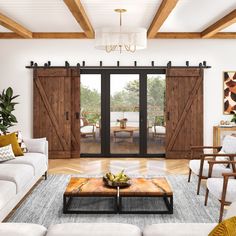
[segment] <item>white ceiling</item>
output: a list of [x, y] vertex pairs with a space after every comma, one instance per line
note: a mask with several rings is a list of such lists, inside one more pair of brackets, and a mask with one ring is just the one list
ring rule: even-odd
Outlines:
[[[161, 27], [160, 31], [167, 32], [200, 32], [236, 8], [236, 0], [179, 0], [175, 8]], [[236, 31], [235, 27], [234, 29], [235, 33]]]
[[[28, 29], [34, 32], [81, 32], [82, 30], [63, 1], [64, 0], [0, 0], [0, 12], [8, 16], [24, 26]], [[164, 23], [160, 30], [162, 32], [200, 32], [213, 23], [236, 8], [236, 0], [179, 0], [176, 7]], [[114, 12], [114, 8], [126, 8], [128, 12], [123, 15], [123, 25], [141, 27], [149, 27], [156, 12], [162, 1], [163, 0], [81, 0], [87, 14], [94, 28], [97, 28], [105, 26], [117, 26], [119, 23], [119, 18], [118, 14]], [[227, 32], [236, 32], [236, 24], [235, 24], [222, 31]], [[10, 31], [0, 26], [0, 32], [8, 32]]]
[[79, 32], [83, 31], [71, 13], [62, 0], [0, 0], [0, 12], [8, 16], [12, 19], [24, 26], [31, 31], [36, 32]]

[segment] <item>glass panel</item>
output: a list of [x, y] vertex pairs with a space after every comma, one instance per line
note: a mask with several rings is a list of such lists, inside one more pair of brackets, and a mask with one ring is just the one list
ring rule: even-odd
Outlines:
[[135, 74], [110, 74], [110, 89], [111, 93], [110, 98], [110, 131], [111, 153], [139, 153], [139, 75]]
[[80, 143], [81, 147], [81, 153], [101, 153], [101, 144], [100, 131], [101, 109], [101, 74], [81, 74], [81, 83], [80, 87], [81, 95], [80, 93], [81, 98], [80, 103], [81, 103], [80, 122], [81, 139]]
[[147, 143], [147, 154], [161, 154], [165, 153], [165, 139], [166, 135], [165, 118], [165, 94], [166, 86], [165, 75], [155, 74], [148, 74], [147, 77], [147, 122], [148, 126]]

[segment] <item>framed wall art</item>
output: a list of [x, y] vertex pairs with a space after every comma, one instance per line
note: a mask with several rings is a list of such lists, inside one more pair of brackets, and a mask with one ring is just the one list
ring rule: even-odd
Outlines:
[[229, 72], [224, 72], [224, 86], [224, 114], [227, 115], [232, 114], [236, 114], [236, 71], [227, 71]]

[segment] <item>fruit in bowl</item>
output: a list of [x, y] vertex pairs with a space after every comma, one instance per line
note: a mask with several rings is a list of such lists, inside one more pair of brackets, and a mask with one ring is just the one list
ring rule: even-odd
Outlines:
[[106, 173], [104, 177], [103, 178], [105, 184], [110, 187], [127, 187], [131, 185], [130, 177], [127, 176], [124, 172], [124, 170], [121, 171], [121, 172], [117, 174], [113, 174], [110, 172]]

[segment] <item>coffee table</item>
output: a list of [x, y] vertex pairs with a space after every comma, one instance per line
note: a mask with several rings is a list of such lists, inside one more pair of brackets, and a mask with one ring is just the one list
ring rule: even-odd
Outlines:
[[114, 140], [114, 142], [116, 142], [118, 137], [117, 134], [120, 133], [128, 133], [129, 135], [129, 139], [130, 137], [131, 142], [133, 142], [133, 136], [134, 132], [139, 130], [139, 128], [137, 127], [132, 127], [128, 126], [125, 128], [120, 128], [120, 126], [113, 126], [115, 127], [111, 127], [111, 131], [113, 132]]
[[[63, 196], [63, 213], [94, 213], [121, 213], [119, 214], [125, 213], [134, 214], [132, 213], [143, 214], [173, 214], [173, 193], [171, 187], [165, 177], [150, 178], [133, 178], [131, 181], [132, 183], [130, 187], [119, 189], [121, 188], [110, 188], [105, 186], [103, 182], [102, 178], [84, 178], [72, 177], [69, 182]], [[93, 210], [95, 211], [72, 209], [70, 208], [71, 202], [73, 198], [86, 198], [88, 197], [97, 197], [102, 198], [107, 197], [113, 199], [113, 209], [109, 210]], [[122, 200], [125, 198], [132, 198], [135, 197], [144, 197], [162, 198], [165, 204], [166, 208], [165, 210], [156, 209], [148, 210], [130, 210], [126, 211]]]

